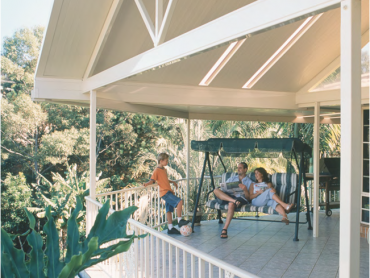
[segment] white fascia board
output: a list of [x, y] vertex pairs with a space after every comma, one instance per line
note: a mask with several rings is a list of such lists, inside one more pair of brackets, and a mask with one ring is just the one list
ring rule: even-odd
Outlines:
[[[293, 116], [288, 116], [266, 115], [253, 115], [219, 114], [213, 114], [193, 113], [189, 113], [189, 119], [208, 120], [215, 120], [238, 121], [249, 121], [272, 122], [280, 122], [303, 123], [313, 123], [314, 119], [312, 118], [305, 118]], [[333, 120], [321, 118], [321, 123], [330, 124], [339, 124], [341, 119], [331, 119]]]
[[40, 78], [35, 78], [35, 85], [31, 95], [32, 100], [36, 101], [41, 99], [56, 100], [66, 100], [85, 101], [89, 101], [89, 95], [82, 93], [82, 80], [66, 79]]
[[243, 108], [247, 107], [252, 108], [281, 109], [295, 109], [298, 107], [295, 102], [295, 93], [287, 92], [269, 91], [234, 89], [229, 89], [195, 86], [185, 86], [165, 85], [142, 83], [121, 82], [123, 83], [117, 83], [113, 89], [108, 88], [105, 90], [98, 91], [98, 97], [133, 103], [147, 103], [159, 105], [172, 105], [201, 106], [238, 107]]
[[59, 15], [63, 5], [63, 0], [54, 0], [52, 7], [51, 12], [47, 26], [44, 31], [42, 44], [40, 50], [38, 60], [36, 67], [35, 74], [35, 78], [38, 76], [43, 76], [47, 61], [54, 36], [53, 36], [56, 30], [59, 18]]
[[189, 56], [235, 40], [244, 38], [254, 34], [284, 25], [322, 12], [339, 6], [340, 0], [273, 0], [259, 0], [230, 13], [177, 37], [141, 54], [110, 68], [87, 79], [84, 84], [84, 91], [87, 91], [99, 88], [103, 86], [154, 68], [160, 67], [177, 62]]
[[[312, 104], [319, 101], [321, 106], [326, 105], [340, 105], [340, 89], [335, 90], [318, 91], [312, 92], [308, 92], [304, 93], [296, 94], [296, 104], [300, 107], [310, 107], [314, 106]], [[369, 87], [361, 87], [361, 96], [362, 104], [364, 104], [368, 103], [369, 99]]]

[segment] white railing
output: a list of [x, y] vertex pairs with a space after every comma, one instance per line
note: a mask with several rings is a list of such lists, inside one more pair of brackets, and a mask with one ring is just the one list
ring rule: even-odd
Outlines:
[[[111, 277], [130, 277], [134, 278], [145, 277], [190, 277], [195, 278], [212, 277], [259, 277], [220, 260], [164, 234], [133, 219], [129, 219], [128, 224], [129, 233], [135, 232], [136, 235], [149, 234], [143, 239], [135, 239], [129, 250], [114, 257], [99, 265]], [[99, 209], [102, 207], [102, 204], [86, 196], [87, 206], [92, 210], [88, 213], [95, 214], [90, 216], [95, 219]], [[111, 208], [110, 213], [115, 212]]]
[[[154, 185], [146, 187], [143, 186], [139, 187], [124, 189], [116, 191], [98, 194], [96, 195], [96, 199], [102, 204], [106, 202], [109, 198], [110, 202], [110, 208], [118, 211], [134, 205], [140, 208], [134, 213], [134, 219], [151, 227], [158, 228], [167, 223], [167, 219], [165, 209], [165, 205], [159, 196], [159, 189], [157, 184]], [[187, 215], [192, 216], [196, 197], [196, 190], [199, 186], [199, 178], [190, 178], [188, 187], [187, 179], [180, 179], [175, 181], [178, 183], [178, 189], [173, 188], [176, 195], [183, 200], [184, 206], [183, 204], [182, 216]], [[205, 177], [200, 197], [199, 208], [203, 209], [204, 214], [210, 213], [214, 213], [214, 210], [209, 210], [204, 207], [207, 193], [212, 190], [211, 182], [209, 177]], [[215, 176], [215, 183], [218, 184], [218, 180], [221, 176]], [[176, 219], [176, 209], [173, 215], [173, 219]]]

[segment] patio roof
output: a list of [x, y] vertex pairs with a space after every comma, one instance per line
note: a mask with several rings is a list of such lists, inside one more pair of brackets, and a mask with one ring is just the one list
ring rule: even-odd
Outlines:
[[[330, 119], [330, 113], [339, 112], [340, 90], [308, 92], [340, 65], [340, 19], [339, 0], [323, 0], [301, 1], [286, 0], [234, 1], [227, 3], [215, 0], [211, 1], [158, 1], [164, 7], [156, 9], [153, 1], [145, 0], [127, 1], [120, 0], [100, 1], [83, 1], [61, 0], [54, 3], [50, 20], [46, 33], [36, 73], [35, 86], [32, 96], [34, 100], [47, 101], [77, 105], [89, 105], [89, 90], [97, 91], [97, 107], [194, 119], [252, 120], [267, 121], [313, 122], [313, 111], [312, 104], [313, 100], [321, 102], [322, 122], [338, 123], [339, 119]], [[240, 43], [219, 66], [208, 86], [198, 85], [227, 49], [231, 49], [236, 40]], [[369, 0], [363, 0], [361, 29], [363, 46], [369, 41]], [[363, 90], [363, 104], [369, 104], [368, 85]], [[242, 87], [255, 75], [253, 85], [249, 90]]]

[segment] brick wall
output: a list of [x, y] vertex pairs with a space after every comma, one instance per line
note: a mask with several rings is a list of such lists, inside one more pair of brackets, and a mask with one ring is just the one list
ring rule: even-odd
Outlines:
[[369, 242], [368, 235], [369, 226], [364, 224], [360, 224], [360, 231], [361, 237], [368, 239]]

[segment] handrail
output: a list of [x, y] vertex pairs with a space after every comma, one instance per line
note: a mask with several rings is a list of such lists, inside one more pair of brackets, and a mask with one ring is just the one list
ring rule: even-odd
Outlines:
[[128, 222], [133, 225], [146, 232], [154, 236], [167, 242], [172, 245], [177, 247], [210, 263], [225, 270], [241, 277], [246, 277], [257, 278], [260, 277], [241, 269], [239, 269], [232, 265], [217, 258], [213, 257], [206, 253], [175, 239], [165, 234], [151, 228], [133, 219], [129, 219]]
[[[96, 194], [97, 197], [100, 197], [109, 195], [118, 193], [122, 193], [134, 190], [139, 190], [151, 187], [159, 186], [157, 185], [159, 184], [155, 183], [146, 187], [142, 186], [127, 188], [121, 189], [119, 190], [102, 193]], [[180, 178], [182, 179], [173, 180], [176, 182], [184, 181], [188, 179], [186, 178]], [[201, 178], [189, 178], [189, 180], [194, 180], [199, 179]], [[214, 176], [214, 178], [221, 178], [221, 175], [217, 176]], [[205, 179], [209, 179], [211, 177], [209, 176], [205, 176]]]
[[[152, 242], [149, 246], [148, 238], [143, 238], [144, 242], [139, 246], [137, 243], [139, 239], [135, 239], [136, 243], [132, 245], [132, 254], [121, 253], [118, 261], [112, 260], [110, 259], [108, 263], [101, 263], [101, 268], [108, 271], [107, 273], [112, 277], [116, 277], [115, 266], [117, 263], [122, 264], [117, 270], [121, 273], [117, 276], [122, 277], [123, 264], [131, 263], [123, 256], [134, 256], [138, 261], [138, 254], [144, 251], [144, 245], [145, 247], [145, 252], [149, 252], [144, 256], [149, 260], [149, 254], [154, 255], [153, 252], [146, 248], [151, 248], [153, 251], [153, 243], [157, 245], [156, 249], [160, 248], [159, 240], [162, 240], [163, 244], [166, 243], [177, 248], [177, 250], [181, 250], [185, 253], [190, 254], [195, 259], [196, 257], [199, 261], [199, 264], [206, 262], [211, 266], [215, 266], [221, 270], [232, 274], [231, 278], [235, 275], [242, 278], [256, 278], [257, 276], [223, 261], [195, 248], [184, 243], [156, 230], [137, 221], [131, 218], [128, 222], [131, 231], [136, 231], [138, 235], [146, 233], [151, 234]], [[98, 209], [94, 212], [98, 214], [98, 210], [104, 205], [88, 196], [84, 197], [88, 203], [87, 207], [95, 206]], [[155, 269], [149, 267], [148, 261], [143, 261], [142, 253], [140, 256], [140, 266], [145, 268], [140, 270], [141, 272], [147, 274]], [[179, 253], [175, 251], [176, 261], [176, 269], [178, 270], [180, 262], [178, 257]], [[192, 270], [195, 266], [195, 261], [191, 260]], [[109, 214], [114, 213], [115, 209], [109, 209]], [[139, 271], [135, 262], [136, 272]], [[158, 239], [153, 242], [153, 236]], [[171, 257], [171, 252], [167, 255]], [[159, 267], [158, 260], [157, 262], [157, 267]], [[172, 250], [171, 246], [168, 250]], [[186, 264], [186, 260], [182, 263]], [[201, 273], [201, 269], [199, 269], [199, 273]]]

